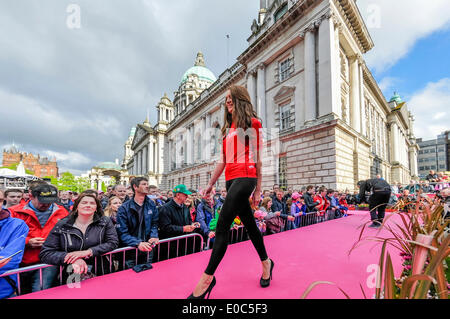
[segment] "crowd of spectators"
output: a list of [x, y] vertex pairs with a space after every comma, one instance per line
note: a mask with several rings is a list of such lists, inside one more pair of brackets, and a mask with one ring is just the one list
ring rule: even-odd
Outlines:
[[414, 180], [410, 180], [410, 183], [407, 185], [402, 185], [401, 183], [394, 181], [391, 186], [392, 193], [389, 205], [394, 205], [401, 200], [405, 203], [413, 203], [418, 199], [422, 198], [426, 200], [430, 199], [430, 195], [433, 196], [440, 196], [442, 190], [450, 188], [450, 177], [442, 172], [437, 173], [434, 171], [432, 169], [426, 177], [426, 178], [418, 181]]
[[[138, 272], [152, 267], [154, 249], [160, 244], [160, 240], [190, 234], [199, 234], [210, 246], [214, 245], [216, 225], [227, 195], [226, 188], [214, 189], [209, 197], [196, 190], [189, 189], [184, 185], [178, 185], [173, 190], [162, 191], [142, 177], [132, 179], [130, 186], [118, 185], [108, 187], [106, 193], [88, 189], [80, 194], [69, 191], [59, 191], [53, 186], [43, 181], [32, 182], [27, 190], [11, 189], [0, 192], [0, 274], [12, 269], [44, 263], [53, 266], [42, 269], [42, 281], [39, 270], [31, 271], [21, 275], [20, 286], [22, 293], [34, 292], [55, 286], [59, 280], [65, 281], [72, 272], [81, 280], [89, 277], [93, 270], [95, 257], [100, 257], [99, 269], [102, 274], [111, 271], [109, 264], [114, 263], [112, 271], [122, 268], [131, 268]], [[297, 189], [289, 188], [285, 192], [276, 183], [271, 190], [264, 190], [260, 203], [251, 203], [256, 223], [263, 236], [301, 227], [303, 219], [308, 217], [312, 223], [346, 217], [350, 206], [360, 202], [358, 193], [342, 192], [311, 185]], [[430, 172], [429, 180], [417, 183], [413, 181], [404, 187], [395, 182], [392, 186], [392, 192], [397, 199], [417, 193], [440, 191], [430, 183], [449, 179]], [[7, 298], [17, 294], [17, 275], [0, 277], [0, 298]], [[124, 265], [122, 259], [110, 255], [103, 255], [119, 247], [135, 247], [139, 253], [127, 252]], [[236, 229], [243, 225], [238, 216], [229, 229]], [[62, 278], [58, 278], [59, 266], [63, 266]], [[159, 250], [158, 257], [169, 258], [170, 250], [164, 257]], [[171, 250], [175, 249], [177, 245], [172, 245]]]

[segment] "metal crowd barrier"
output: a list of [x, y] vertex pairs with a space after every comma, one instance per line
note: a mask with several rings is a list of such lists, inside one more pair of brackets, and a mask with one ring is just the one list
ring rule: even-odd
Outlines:
[[[27, 272], [39, 270], [40, 284], [40, 289], [43, 290], [43, 277], [42, 273], [43, 269], [50, 267], [59, 267], [60, 285], [64, 284], [63, 283], [63, 269], [68, 266], [57, 266], [44, 264], [31, 265], [33, 266], [24, 267], [8, 271], [2, 274], [0, 274], [0, 278], [6, 276], [17, 275], [17, 283], [18, 295], [21, 295], [20, 275]], [[156, 262], [160, 262], [160, 252], [159, 247], [161, 247], [161, 244], [168, 243], [168, 258], [170, 258], [170, 243], [176, 240], [177, 244], [177, 252], [176, 257], [178, 257], [180, 248], [179, 244], [180, 240], [186, 239], [185, 251], [187, 251], [187, 238], [193, 238], [193, 253], [195, 250], [196, 237], [199, 237], [200, 243], [200, 248], [199, 252], [203, 250], [204, 241], [202, 235], [195, 233], [160, 240], [158, 247], [158, 253]], [[134, 247], [123, 247], [112, 251], [100, 256], [95, 257], [94, 266], [94, 272], [96, 275], [98, 271], [97, 262], [97, 258], [108, 257], [109, 255], [109, 269], [112, 273], [113, 260], [112, 255], [114, 254], [123, 253], [123, 261], [122, 265], [123, 271], [125, 268], [126, 252], [128, 251], [135, 250], [135, 260], [137, 265], [138, 260], [139, 250]], [[147, 252], [147, 260], [148, 260], [150, 252]]]
[[[199, 252], [203, 250], [204, 244], [203, 236], [197, 233], [194, 233], [186, 235], [160, 240], [159, 245], [152, 251], [154, 252], [156, 248], [158, 252], [155, 263], [160, 261], [160, 250], [161, 244], [167, 243], [167, 256], [170, 260], [170, 244], [175, 241], [177, 242], [176, 257], [179, 257], [180, 249], [180, 240], [186, 239], [184, 250], [187, 255], [188, 238], [193, 238], [192, 252], [195, 252], [196, 237], [199, 237], [200, 243], [199, 248], [200, 246]], [[323, 216], [318, 216], [316, 212], [309, 213], [297, 217], [292, 223], [297, 226], [291, 229], [299, 228], [335, 219], [335, 212], [329, 211]], [[20, 274], [27, 272], [39, 270], [40, 276], [40, 288], [43, 289], [43, 281], [42, 270], [49, 267], [56, 267], [53, 265], [43, 264], [39, 264], [8, 271], [0, 275], [0, 278], [6, 276], [13, 275], [17, 275], [18, 295], [21, 295]], [[101, 256], [95, 257], [94, 266], [94, 273], [98, 274], [98, 265], [97, 258], [109, 257], [109, 269], [112, 273], [113, 261], [113, 255], [121, 253], [123, 254], [122, 265], [122, 270], [125, 270], [126, 252], [128, 251], [135, 250], [135, 257], [136, 265], [138, 262], [139, 250], [134, 247], [122, 247], [107, 253]], [[233, 228], [230, 231], [230, 244], [248, 240], [248, 236], [245, 231], [245, 227], [241, 224], [237, 229]], [[63, 278], [62, 273], [65, 266], [59, 266], [60, 285], [62, 285]], [[287, 220], [283, 220], [281, 232], [291, 230], [287, 228]], [[210, 249], [210, 237], [208, 239], [204, 250]], [[147, 260], [148, 260], [150, 252], [147, 252]]]
[[[229, 240], [229, 244], [232, 244], [243, 241], [248, 239], [248, 236], [245, 231], [245, 227], [242, 225], [241, 225], [237, 227], [237, 229], [234, 228], [230, 229]], [[208, 238], [207, 242], [206, 243], [205, 250], [209, 250], [210, 248], [211, 238]], [[245, 235], [245, 240], [244, 237], [244, 233]]]

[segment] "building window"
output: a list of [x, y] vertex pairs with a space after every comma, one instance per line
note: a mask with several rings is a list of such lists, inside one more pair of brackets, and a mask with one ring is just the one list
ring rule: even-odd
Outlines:
[[280, 63], [279, 67], [280, 81], [281, 82], [288, 78], [290, 74], [291, 64], [292, 59], [289, 58], [281, 62]]
[[274, 15], [274, 22], [278, 21], [288, 10], [288, 5], [286, 4], [282, 6]]
[[290, 128], [290, 119], [291, 115], [290, 111], [291, 107], [289, 104], [285, 104], [287, 105], [280, 106], [280, 130], [282, 131]]
[[206, 183], [210, 183], [209, 182], [211, 178], [211, 174], [212, 173], [208, 172], [206, 174]]
[[279, 158], [279, 179], [278, 183], [281, 189], [285, 190], [287, 189], [287, 157], [285, 156]]
[[197, 160], [201, 160], [202, 156], [201, 155], [202, 148], [200, 147], [202, 147], [201, 143], [202, 141], [200, 135], [197, 135]]

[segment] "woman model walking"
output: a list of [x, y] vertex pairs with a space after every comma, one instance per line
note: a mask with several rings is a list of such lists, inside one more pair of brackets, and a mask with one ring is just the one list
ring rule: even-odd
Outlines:
[[215, 236], [215, 241], [209, 263], [189, 299], [204, 299], [211, 291], [216, 283], [214, 274], [227, 249], [228, 243], [228, 232], [235, 217], [239, 216], [246, 229], [251, 240], [260, 258], [263, 272], [260, 281], [261, 287], [268, 287], [272, 278], [273, 262], [267, 255], [262, 236], [256, 224], [249, 201], [250, 195], [254, 203], [259, 203], [261, 196], [261, 157], [262, 139], [261, 124], [252, 106], [249, 94], [246, 88], [241, 86], [232, 86], [226, 93], [224, 124], [222, 130], [223, 144], [221, 161], [217, 165], [205, 191], [205, 195], [209, 194], [217, 180], [225, 169], [225, 175], [227, 195], [218, 220]]

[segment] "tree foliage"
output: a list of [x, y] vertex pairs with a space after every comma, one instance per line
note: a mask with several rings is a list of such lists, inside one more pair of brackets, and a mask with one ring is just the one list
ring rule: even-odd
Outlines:
[[51, 183], [56, 186], [59, 190], [69, 191], [81, 193], [85, 190], [90, 188], [90, 182], [88, 177], [84, 177], [76, 178], [75, 177], [72, 173], [68, 172], [63, 172], [58, 179], [51, 177]]

